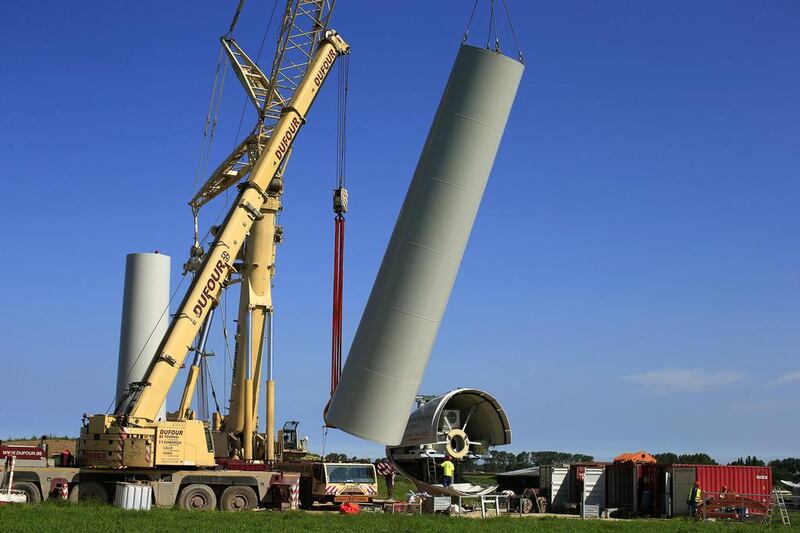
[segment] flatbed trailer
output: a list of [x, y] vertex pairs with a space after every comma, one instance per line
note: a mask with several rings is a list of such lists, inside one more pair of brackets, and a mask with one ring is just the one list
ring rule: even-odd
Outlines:
[[25, 492], [28, 502], [34, 503], [65, 495], [72, 502], [87, 502], [110, 503], [114, 501], [117, 482], [140, 482], [152, 486], [155, 506], [170, 507], [177, 506], [184, 509], [235, 511], [253, 509], [257, 507], [282, 509], [295, 508], [300, 481], [299, 473], [267, 470], [265, 465], [252, 464], [253, 470], [197, 469], [107, 469], [80, 467], [17, 467], [15, 474], [15, 489]]

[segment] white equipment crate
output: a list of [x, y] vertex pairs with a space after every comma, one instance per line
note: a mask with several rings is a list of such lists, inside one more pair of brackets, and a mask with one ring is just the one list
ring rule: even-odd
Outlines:
[[117, 482], [116, 487], [114, 506], [129, 510], [150, 510], [152, 499], [152, 488], [150, 484]]

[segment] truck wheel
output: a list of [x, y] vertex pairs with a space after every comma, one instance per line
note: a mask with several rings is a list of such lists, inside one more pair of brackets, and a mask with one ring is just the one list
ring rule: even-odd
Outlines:
[[14, 488], [25, 493], [27, 499], [27, 503], [39, 503], [42, 501], [42, 497], [38, 487], [34, 483], [26, 482], [18, 482], [14, 484]]
[[547, 505], [547, 499], [544, 497], [540, 496], [537, 498], [538, 508], [538, 512], [543, 513], [548, 512], [546, 511]]
[[533, 502], [528, 498], [521, 498], [520, 501], [521, 513], [526, 514], [531, 513], [531, 512], [533, 508]]
[[107, 490], [102, 484], [94, 482], [83, 482], [73, 486], [70, 490], [68, 498], [71, 503], [94, 503], [109, 504], [109, 496]]
[[190, 510], [215, 510], [217, 506], [217, 499], [215, 493], [209, 486], [202, 484], [193, 484], [187, 486], [181, 490], [178, 500], [178, 506], [183, 509]]
[[251, 487], [245, 486], [230, 486], [223, 491], [220, 502], [220, 509], [223, 511], [239, 511], [250, 510], [256, 508], [258, 503], [257, 497], [255, 492]]
[[301, 509], [308, 510], [313, 509], [314, 500], [312, 483], [305, 483], [301, 480], [299, 495], [300, 505]]
[[312, 496], [302, 497], [301, 495], [300, 502], [300, 508], [304, 510], [309, 510], [313, 509], [313, 505], [314, 501]]

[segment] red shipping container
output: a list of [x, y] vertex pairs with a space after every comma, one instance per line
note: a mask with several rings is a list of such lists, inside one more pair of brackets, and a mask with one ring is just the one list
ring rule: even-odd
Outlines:
[[739, 495], [750, 497], [765, 504], [769, 504], [772, 490], [772, 472], [770, 467], [735, 466], [717, 465], [674, 465], [678, 466], [693, 466], [696, 470], [696, 477], [704, 496], [708, 493], [721, 492], [724, 485], [729, 491]]

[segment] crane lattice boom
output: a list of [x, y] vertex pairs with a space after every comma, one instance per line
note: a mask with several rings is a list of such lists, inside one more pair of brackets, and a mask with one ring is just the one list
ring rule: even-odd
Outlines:
[[[279, 31], [277, 48], [269, 76], [265, 75], [258, 66], [241, 48], [232, 37], [222, 37], [222, 45], [238, 78], [244, 87], [250, 100], [258, 111], [258, 120], [252, 131], [213, 172], [189, 203], [195, 211], [231, 186], [248, 178], [254, 164], [264, 147], [281, 115], [281, 111], [291, 100], [310, 63], [314, 53], [327, 27], [336, 0], [288, 0]], [[281, 179], [287, 159], [285, 158], [276, 178]]]

